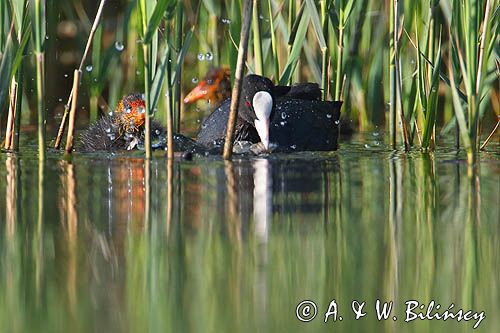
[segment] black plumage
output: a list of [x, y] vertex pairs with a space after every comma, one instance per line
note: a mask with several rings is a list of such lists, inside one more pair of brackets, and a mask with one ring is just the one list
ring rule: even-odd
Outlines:
[[[256, 75], [245, 76], [242, 86], [242, 93], [239, 105], [235, 141], [249, 141], [257, 143], [260, 139], [254, 126], [255, 114], [250, 104], [254, 95], [259, 91], [269, 92], [273, 98], [273, 109], [270, 117], [269, 136], [269, 141], [276, 146], [274, 151], [321, 151], [336, 150], [339, 131], [338, 127], [342, 102], [321, 101], [321, 90], [317, 84], [313, 83], [296, 84], [292, 86], [274, 86], [269, 79]], [[230, 100], [226, 100], [204, 121], [198, 134], [198, 143], [210, 148], [221, 146], [225, 137], [230, 105]]]
[[[80, 134], [77, 146], [77, 150], [83, 152], [106, 152], [130, 150], [144, 150], [144, 130], [142, 127], [134, 131], [123, 131], [117, 124], [116, 115], [107, 115], [92, 124], [84, 131]], [[197, 143], [193, 140], [180, 134], [173, 134], [174, 151], [190, 152], [200, 154], [206, 153], [207, 149]], [[152, 148], [164, 150], [167, 148], [167, 131], [158, 121], [151, 120], [151, 136]]]

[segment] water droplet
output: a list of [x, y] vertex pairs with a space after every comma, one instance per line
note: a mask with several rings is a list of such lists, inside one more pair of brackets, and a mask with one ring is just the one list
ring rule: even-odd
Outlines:
[[106, 133], [111, 133], [111, 128], [107, 128], [105, 129]]
[[327, 114], [326, 116], [329, 120], [330, 118], [331, 120], [332, 116], [331, 114]]
[[136, 73], [136, 75], [140, 75], [141, 73], [141, 71], [137, 70]]
[[113, 111], [109, 111], [108, 114], [110, 116], [114, 115], [113, 114]]
[[130, 106], [128, 106], [125, 110], [126, 113], [129, 114], [130, 114], [132, 110]]
[[139, 113], [142, 114], [146, 113], [145, 112], [145, 108], [144, 107], [140, 107], [139, 109]]
[[381, 134], [378, 132], [373, 132], [372, 135], [375, 137], [377, 137]]
[[281, 113], [281, 118], [284, 119], [288, 118], [287, 117], [287, 114], [284, 112]]
[[205, 123], [201, 125], [203, 126], [202, 127], [203, 129], [207, 127], [207, 124]]
[[280, 124], [281, 126], [285, 126], [286, 125], [286, 121], [281, 121]]
[[192, 83], [196, 84], [197, 82], [198, 84], [198, 80], [199, 81], [197, 77], [193, 77], [192, 79]]
[[61, 102], [64, 100], [61, 98], [59, 98], [58, 101]]
[[91, 72], [93, 70], [93, 66], [91, 65], [87, 65], [86, 67], [86, 71], [89, 72]]
[[208, 61], [212, 61], [213, 59], [213, 54], [209, 52], [207, 52], [205, 56], [206, 60]]
[[45, 39], [48, 40], [49, 38], [48, 34], [47, 36], [46, 34]]
[[231, 20], [226, 18], [222, 18], [222, 20], [221, 20], [223, 24], [227, 24], [227, 25], [231, 24]]
[[115, 49], [120, 52], [124, 50], [124, 44], [122, 42], [118, 41], [116, 41], [114, 45], [115, 45]]
[[339, 125], [340, 121], [338, 120], [336, 120], [334, 121], [335, 125]]
[[199, 61], [204, 61], [205, 59], [205, 55], [203, 53], [199, 53], [197, 57]]
[[294, 150], [298, 147], [294, 144], [295, 145], [291, 145], [290, 148]]
[[368, 149], [371, 147], [367, 144], [366, 144], [363, 146], [367, 149]]
[[68, 78], [69, 75], [68, 74], [64, 74], [64, 77], [67, 78]]
[[161, 131], [158, 129], [156, 129], [155, 132], [156, 135], [160, 135]]

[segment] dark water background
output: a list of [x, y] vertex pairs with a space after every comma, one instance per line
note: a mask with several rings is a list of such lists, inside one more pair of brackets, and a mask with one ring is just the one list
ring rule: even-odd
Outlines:
[[[161, 153], [147, 164], [141, 154], [95, 155], [75, 154], [72, 163], [65, 161], [59, 153], [51, 153], [41, 167], [35, 154], [35, 141], [23, 140], [24, 151], [20, 154], [0, 153], [0, 332], [135, 332], [154, 331], [231, 332], [346, 331], [470, 332], [475, 321], [416, 321], [404, 323], [405, 300], [414, 299], [424, 303], [434, 300], [445, 308], [451, 303], [464, 310], [485, 311], [486, 318], [476, 332], [495, 332], [500, 323], [500, 293], [498, 281], [500, 274], [500, 159], [497, 142], [490, 147], [497, 153], [482, 153], [479, 167], [468, 169], [463, 153], [444, 148], [432, 153], [392, 151], [383, 141], [383, 133], [366, 133], [342, 142], [338, 152], [272, 155], [267, 158], [243, 157], [225, 164], [219, 157], [198, 157], [191, 161], [169, 163]], [[304, 299], [316, 301], [319, 316], [309, 324], [299, 322], [295, 314], [296, 306]], [[377, 321], [374, 311], [375, 299], [394, 301], [393, 313], [399, 320]], [[324, 314], [331, 299], [336, 299], [343, 321], [323, 323]], [[350, 307], [352, 300], [366, 301], [367, 316], [356, 321]]]

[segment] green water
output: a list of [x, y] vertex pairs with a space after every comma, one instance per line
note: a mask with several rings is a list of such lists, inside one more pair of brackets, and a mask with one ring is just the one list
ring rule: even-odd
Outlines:
[[[380, 139], [377, 133], [370, 133], [342, 143], [339, 152], [273, 155], [268, 158], [242, 158], [226, 164], [216, 156], [169, 164], [162, 155], [147, 164], [139, 155], [76, 155], [71, 164], [64, 161], [59, 154], [51, 153], [42, 168], [34, 154], [0, 154], [0, 332], [287, 332], [291, 331], [398, 332], [471, 332], [476, 321], [434, 320], [404, 322], [406, 301], [415, 300], [427, 304], [433, 299], [445, 310], [449, 305], [486, 314], [476, 332], [496, 332], [500, 324], [500, 204], [500, 159], [498, 142], [489, 147], [497, 153], [482, 153], [479, 168], [469, 170], [462, 154], [449, 149], [430, 154], [393, 152]], [[308, 324], [296, 318], [296, 306], [305, 299], [317, 303], [318, 316]], [[374, 304], [377, 299], [394, 302], [392, 313], [388, 320], [377, 321]], [[329, 304], [335, 298], [341, 320], [323, 322]], [[351, 305], [352, 300], [365, 301], [365, 317], [355, 320]]]

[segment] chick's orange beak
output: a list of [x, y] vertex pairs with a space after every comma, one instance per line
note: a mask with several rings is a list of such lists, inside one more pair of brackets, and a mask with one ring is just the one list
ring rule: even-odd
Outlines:
[[203, 79], [184, 99], [184, 103], [189, 104], [197, 101], [201, 99], [211, 99], [214, 94], [216, 93], [217, 89], [217, 82], [214, 84], [209, 84], [204, 80]]

